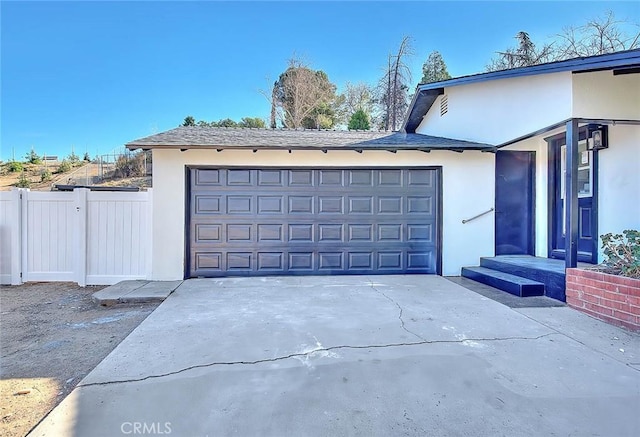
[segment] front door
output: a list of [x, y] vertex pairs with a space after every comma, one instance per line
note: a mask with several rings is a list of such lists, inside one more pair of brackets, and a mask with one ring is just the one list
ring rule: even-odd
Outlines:
[[[598, 240], [597, 223], [597, 152], [587, 150], [586, 132], [581, 131], [579, 135], [578, 156], [578, 261], [590, 263], [597, 263], [597, 244]], [[566, 159], [566, 141], [565, 134], [549, 139], [550, 147], [550, 190], [550, 257], [564, 259], [565, 255], [566, 213], [565, 203]]]
[[501, 150], [496, 153], [496, 190], [495, 221], [496, 255], [519, 254], [534, 255], [534, 196], [535, 152], [529, 151], [505, 151]]

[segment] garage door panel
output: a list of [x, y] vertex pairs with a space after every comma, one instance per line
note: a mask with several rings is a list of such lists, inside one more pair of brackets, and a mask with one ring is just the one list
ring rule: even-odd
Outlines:
[[318, 269], [319, 271], [323, 271], [329, 270], [333, 271], [338, 270], [344, 270], [344, 254], [341, 252], [319, 252], [318, 257], [319, 262]]
[[314, 228], [313, 224], [288, 224], [288, 241], [293, 242], [297, 242], [312, 243], [314, 240]]
[[378, 225], [378, 237], [377, 241], [382, 242], [398, 242], [402, 241], [402, 224], [384, 224], [382, 225]]
[[222, 233], [222, 226], [218, 224], [198, 224], [194, 226], [196, 242], [201, 243], [199, 242], [205, 243], [220, 242]]
[[220, 252], [205, 252], [196, 254], [195, 261], [195, 268], [200, 271], [209, 270], [211, 271], [222, 272], [222, 262], [223, 254]]
[[424, 213], [429, 215], [433, 213], [432, 197], [422, 196], [417, 196], [413, 197], [407, 197], [407, 214], [420, 214]]
[[226, 229], [226, 241], [229, 243], [239, 242], [243, 243], [252, 242], [252, 224], [227, 224]]
[[343, 214], [344, 210], [344, 198], [340, 196], [319, 196], [318, 199], [318, 210], [319, 214]]
[[258, 252], [257, 257], [257, 271], [284, 272], [285, 270], [284, 256], [285, 254], [281, 252]]
[[221, 213], [221, 196], [200, 195], [195, 197], [194, 207], [195, 209], [194, 214], [206, 214]]
[[280, 224], [257, 224], [257, 239], [258, 243], [265, 242], [271, 243], [274, 242], [284, 242], [284, 226]]
[[373, 224], [348, 224], [349, 234], [349, 242], [357, 242], [368, 243], [373, 242], [373, 237], [374, 233], [373, 228]]
[[430, 224], [407, 224], [407, 241], [412, 242], [435, 242], [434, 226]]
[[198, 185], [221, 185], [220, 176], [220, 170], [208, 169], [204, 169], [195, 173], [195, 183]]
[[252, 269], [252, 260], [253, 256], [251, 252], [227, 252], [226, 262], [227, 262], [226, 269], [232, 271], [239, 271], [250, 272]]
[[421, 170], [411, 169], [407, 171], [408, 180], [407, 185], [410, 187], [418, 186], [425, 187], [435, 187], [435, 172], [431, 170], [419, 169]]
[[252, 196], [229, 196], [226, 198], [227, 214], [253, 214], [253, 207]]
[[349, 186], [353, 188], [365, 188], [373, 186], [374, 176], [374, 170], [352, 170], [348, 171], [348, 175]]
[[288, 255], [289, 264], [288, 269], [292, 271], [307, 271], [311, 272], [314, 268], [314, 256], [312, 252], [290, 252]]
[[289, 182], [289, 186], [294, 187], [310, 187], [314, 186], [313, 170], [288, 170]]
[[349, 252], [348, 257], [348, 269], [353, 270], [372, 270], [376, 267], [373, 262], [373, 254], [369, 252]]
[[313, 196], [288, 196], [288, 203], [289, 207], [288, 212], [290, 214], [305, 214], [303, 213], [312, 214], [314, 211], [314, 200]]
[[258, 196], [258, 207], [257, 214], [283, 214], [283, 204], [285, 203], [283, 195], [277, 195], [275, 196], [272, 195], [268, 196]]
[[205, 276], [289, 274], [376, 273], [435, 273], [437, 257], [437, 198], [439, 191], [436, 169], [211, 169], [191, 169], [190, 201], [191, 211], [189, 231], [189, 276]]
[[407, 252], [407, 268], [410, 270], [420, 270], [427, 269], [433, 267], [434, 263], [434, 255], [433, 251], [427, 251], [423, 252]]
[[382, 187], [402, 187], [403, 178], [402, 177], [402, 170], [390, 169], [386, 169], [384, 170], [379, 170], [378, 174], [379, 178], [379, 185]]
[[258, 186], [269, 187], [284, 187], [286, 174], [280, 170], [258, 170]]
[[318, 185], [321, 187], [332, 187], [330, 188], [343, 187], [344, 185], [344, 170], [318, 170]]
[[244, 169], [232, 169], [227, 171], [227, 185], [232, 186], [252, 186], [252, 179], [253, 171]]
[[386, 196], [378, 198], [378, 214], [389, 214], [402, 215], [403, 212], [402, 203], [403, 198], [400, 196]]
[[350, 214], [373, 214], [374, 196], [351, 196], [348, 198], [349, 210]]
[[379, 270], [394, 270], [394, 271], [403, 269], [402, 256], [402, 251], [399, 250], [395, 251], [386, 251], [377, 253], [378, 267]]

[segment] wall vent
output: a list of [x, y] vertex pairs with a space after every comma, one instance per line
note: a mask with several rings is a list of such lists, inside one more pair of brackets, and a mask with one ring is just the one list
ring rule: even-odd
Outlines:
[[443, 116], [448, 112], [448, 98], [446, 94], [445, 94], [441, 96], [440, 101], [440, 115]]

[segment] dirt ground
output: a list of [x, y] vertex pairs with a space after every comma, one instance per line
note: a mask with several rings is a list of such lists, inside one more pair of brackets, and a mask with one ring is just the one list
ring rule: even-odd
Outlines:
[[72, 283], [34, 283], [18, 286], [0, 286], [0, 435], [7, 437], [23, 437], [70, 392], [74, 387], [136, 327], [157, 307], [158, 303], [103, 307], [94, 303], [91, 298], [92, 294], [105, 287], [80, 287]]

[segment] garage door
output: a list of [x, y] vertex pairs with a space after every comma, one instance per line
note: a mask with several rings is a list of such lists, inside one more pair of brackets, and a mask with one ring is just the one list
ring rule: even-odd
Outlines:
[[438, 256], [438, 222], [439, 169], [431, 168], [356, 169], [259, 169], [237, 168], [190, 168], [189, 176], [188, 276], [193, 277], [328, 274], [377, 274], [436, 273]]

